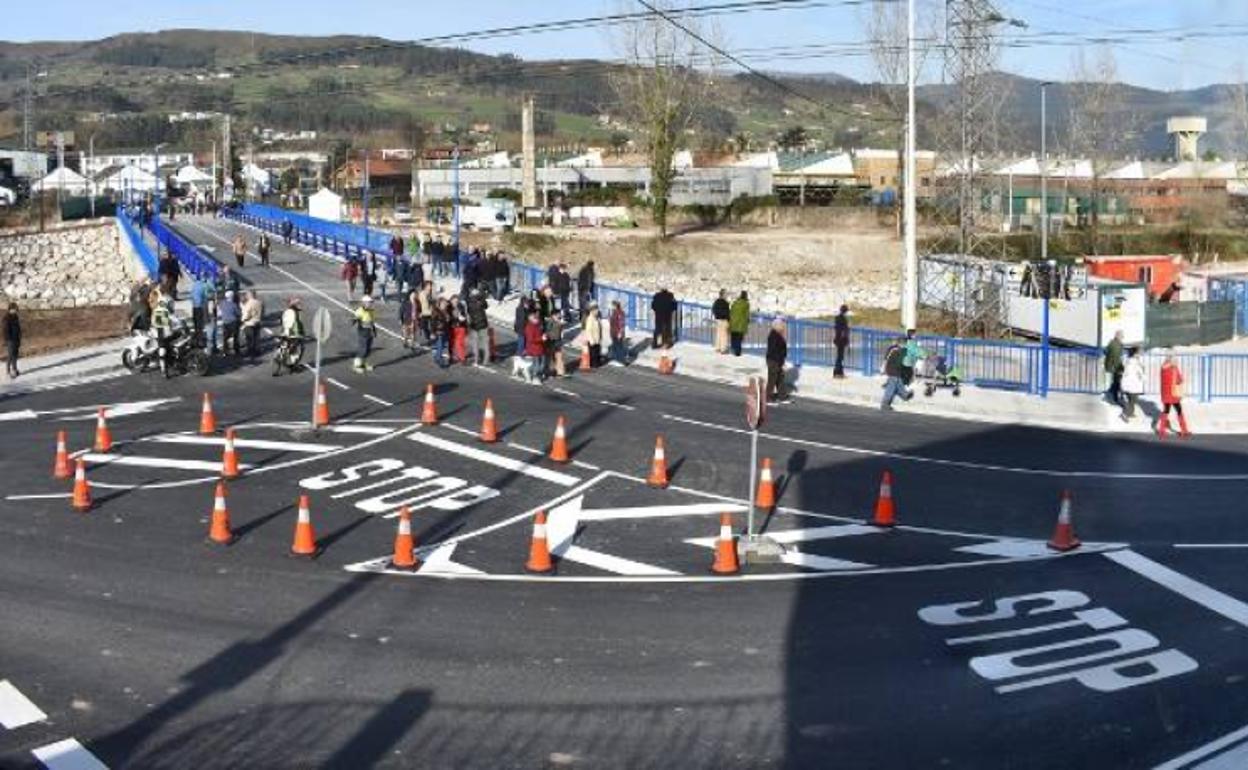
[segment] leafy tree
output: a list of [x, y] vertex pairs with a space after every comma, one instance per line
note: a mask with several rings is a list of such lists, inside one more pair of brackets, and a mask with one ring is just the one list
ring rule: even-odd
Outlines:
[[807, 130], [801, 126], [793, 126], [785, 130], [778, 138], [778, 144], [781, 149], [790, 150], [795, 150], [804, 148], [809, 140]]

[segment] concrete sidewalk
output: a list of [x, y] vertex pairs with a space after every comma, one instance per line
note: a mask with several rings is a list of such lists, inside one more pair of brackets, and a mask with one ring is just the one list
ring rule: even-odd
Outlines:
[[15, 395], [33, 390], [67, 384], [97, 377], [119, 375], [127, 373], [121, 363], [121, 352], [128, 338], [121, 337], [115, 339], [85, 347], [19, 359], [20, 378], [0, 382], [0, 397]]
[[[1098, 395], [1051, 393], [1047, 398], [1015, 392], [963, 385], [960, 397], [954, 397], [949, 389], [939, 389], [930, 397], [924, 396], [921, 381], [916, 381], [914, 398], [907, 402], [894, 401], [895, 414], [911, 413], [996, 424], [1012, 424], [1111, 434], [1152, 434], [1161, 403], [1153, 396], [1142, 397], [1134, 420], [1126, 424], [1120, 419], [1121, 410]], [[786, 376], [794, 396], [878, 410], [882, 395], [883, 375], [850, 374], [844, 379], [834, 379], [830, 368], [813, 366], [789, 367]], [[676, 362], [676, 374], [743, 387], [751, 375], [766, 377], [766, 364], [760, 355], [735, 356], [718, 354], [708, 345], [680, 342], [668, 353]], [[1187, 398], [1183, 404], [1192, 432], [1202, 434], [1248, 434], [1248, 401], [1205, 403]], [[629, 364], [657, 369], [661, 354], [650, 347], [650, 332], [628, 329], [628, 338], [636, 358]], [[496, 324], [511, 330], [518, 296], [514, 293], [501, 303], [490, 300], [489, 315]], [[458, 293], [460, 285], [458, 278], [434, 276], [435, 289], [448, 293]], [[570, 327], [566, 336], [570, 342], [579, 332], [579, 326]], [[303, 251], [314, 251], [305, 245]]]

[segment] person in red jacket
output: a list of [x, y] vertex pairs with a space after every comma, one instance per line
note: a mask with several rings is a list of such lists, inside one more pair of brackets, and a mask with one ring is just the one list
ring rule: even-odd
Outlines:
[[1181, 436], [1185, 438], [1191, 435], [1183, 413], [1181, 401], [1184, 394], [1184, 380], [1182, 372], [1173, 355], [1167, 353], [1160, 371], [1160, 388], [1163, 411], [1158, 424], [1158, 435], [1163, 438], [1167, 435], [1169, 428], [1169, 414], [1172, 409], [1176, 412]]
[[542, 325], [537, 312], [530, 312], [523, 333], [523, 355], [526, 360], [527, 365], [522, 371], [525, 381], [532, 383], [535, 377], [539, 375], [543, 368], [546, 351], [545, 338]]

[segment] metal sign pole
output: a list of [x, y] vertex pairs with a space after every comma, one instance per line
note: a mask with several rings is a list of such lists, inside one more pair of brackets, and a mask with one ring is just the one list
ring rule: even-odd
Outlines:
[[748, 515], [747, 534], [748, 539], [753, 540], [755, 536], [755, 509], [757, 476], [756, 471], [758, 464], [758, 443], [759, 431], [755, 428], [751, 433], [751, 453], [749, 481]]
[[316, 405], [320, 387], [321, 368], [322, 360], [322, 343], [318, 336], [316, 347], [316, 364], [314, 372], [314, 385], [312, 397], [312, 407], [310, 425], [314, 431], [316, 428]]

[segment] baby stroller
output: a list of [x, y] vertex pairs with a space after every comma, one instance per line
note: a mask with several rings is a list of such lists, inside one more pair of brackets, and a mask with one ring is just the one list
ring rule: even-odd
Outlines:
[[924, 395], [929, 398], [939, 389], [951, 389], [953, 397], [960, 397], [962, 376], [960, 370], [957, 366], [951, 366], [944, 356], [925, 356], [918, 363], [916, 368], [918, 376], [924, 380]]

